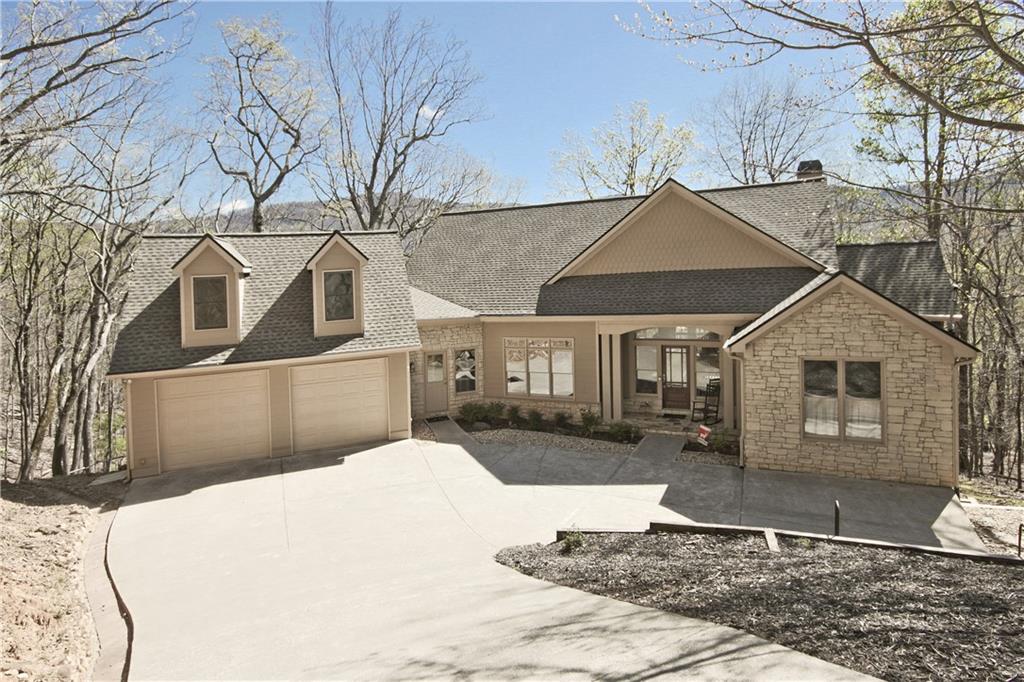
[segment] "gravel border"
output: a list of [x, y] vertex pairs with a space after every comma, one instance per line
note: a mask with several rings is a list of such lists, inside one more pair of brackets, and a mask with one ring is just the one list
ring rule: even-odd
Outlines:
[[534, 431], [523, 429], [514, 429], [505, 428], [481, 431], [475, 431], [468, 434], [480, 444], [511, 444], [550, 447], [554, 447], [577, 452], [622, 455], [628, 455], [635, 449], [635, 445], [579, 437], [561, 434]]
[[564, 554], [565, 543], [511, 547], [499, 551], [495, 560], [537, 578], [621, 600], [735, 627], [824, 660], [887, 680], [949, 679], [1010, 680], [1024, 671], [1024, 623], [1019, 609], [1024, 600], [1024, 571], [1020, 566], [998, 565], [900, 550], [852, 546], [800, 538], [778, 538], [781, 552], [770, 552], [763, 536], [604, 533], [583, 536], [582, 547]]
[[676, 461], [693, 463], [706, 464], [723, 465], [737, 467], [739, 466], [739, 456], [709, 451], [693, 450], [684, 448], [677, 457]]

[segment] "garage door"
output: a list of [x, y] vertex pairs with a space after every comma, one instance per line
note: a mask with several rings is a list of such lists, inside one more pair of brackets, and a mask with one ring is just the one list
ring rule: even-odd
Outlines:
[[267, 374], [264, 370], [164, 380], [157, 381], [159, 440], [161, 467], [163, 471], [198, 465], [269, 456], [269, 408]]
[[372, 359], [291, 368], [293, 444], [294, 452], [308, 452], [385, 439], [388, 434], [386, 359]]

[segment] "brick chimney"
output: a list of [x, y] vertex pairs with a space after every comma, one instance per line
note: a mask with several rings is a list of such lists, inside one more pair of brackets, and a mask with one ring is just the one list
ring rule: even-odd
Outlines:
[[796, 179], [801, 180], [817, 179], [823, 177], [823, 167], [820, 160], [804, 160], [799, 162], [796, 174]]

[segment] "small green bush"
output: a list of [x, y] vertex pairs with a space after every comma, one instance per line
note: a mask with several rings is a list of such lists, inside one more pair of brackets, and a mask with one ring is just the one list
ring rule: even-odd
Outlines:
[[585, 543], [583, 533], [577, 530], [573, 530], [565, 535], [562, 542], [561, 552], [564, 554], [568, 554], [583, 547]]
[[459, 409], [459, 415], [461, 419], [471, 424], [477, 422], [486, 421], [488, 413], [488, 406], [479, 402], [470, 402], [462, 405]]
[[553, 420], [556, 427], [563, 429], [569, 426], [571, 422], [571, 416], [568, 412], [560, 411], [554, 414]]
[[520, 405], [511, 404], [507, 406], [506, 416], [511, 426], [518, 426], [522, 424], [522, 417]]
[[581, 424], [586, 435], [592, 435], [597, 427], [601, 423], [602, 419], [599, 413], [591, 409], [587, 408], [580, 411]]
[[530, 409], [527, 414], [527, 421], [528, 425], [531, 430], [539, 431], [544, 429], [544, 420], [543, 415], [538, 409]]
[[640, 429], [634, 425], [627, 422], [619, 421], [610, 424], [608, 431], [611, 438], [616, 441], [624, 443], [632, 443], [638, 441], [641, 435]]
[[486, 405], [486, 421], [493, 426], [501, 424], [504, 420], [506, 407], [504, 403], [496, 401], [495, 402], [491, 402]]

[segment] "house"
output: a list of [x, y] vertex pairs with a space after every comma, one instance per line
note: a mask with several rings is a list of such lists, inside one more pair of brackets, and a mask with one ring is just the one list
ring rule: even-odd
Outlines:
[[639, 415], [687, 414], [713, 379], [721, 388], [720, 428], [738, 432], [744, 466], [949, 486], [957, 484], [957, 369], [978, 351], [944, 329], [954, 316], [953, 292], [936, 243], [836, 246], [828, 211], [828, 187], [821, 178], [696, 192], [670, 180], [650, 195], [448, 213], [425, 237], [405, 263], [396, 234], [337, 233], [146, 237], [142, 243], [123, 327], [114, 351], [109, 375], [128, 381], [130, 468], [139, 476], [191, 465], [247, 457], [276, 457], [368, 441], [409, 437], [411, 419], [454, 413], [468, 401], [498, 401], [552, 414], [593, 410], [609, 422]]

